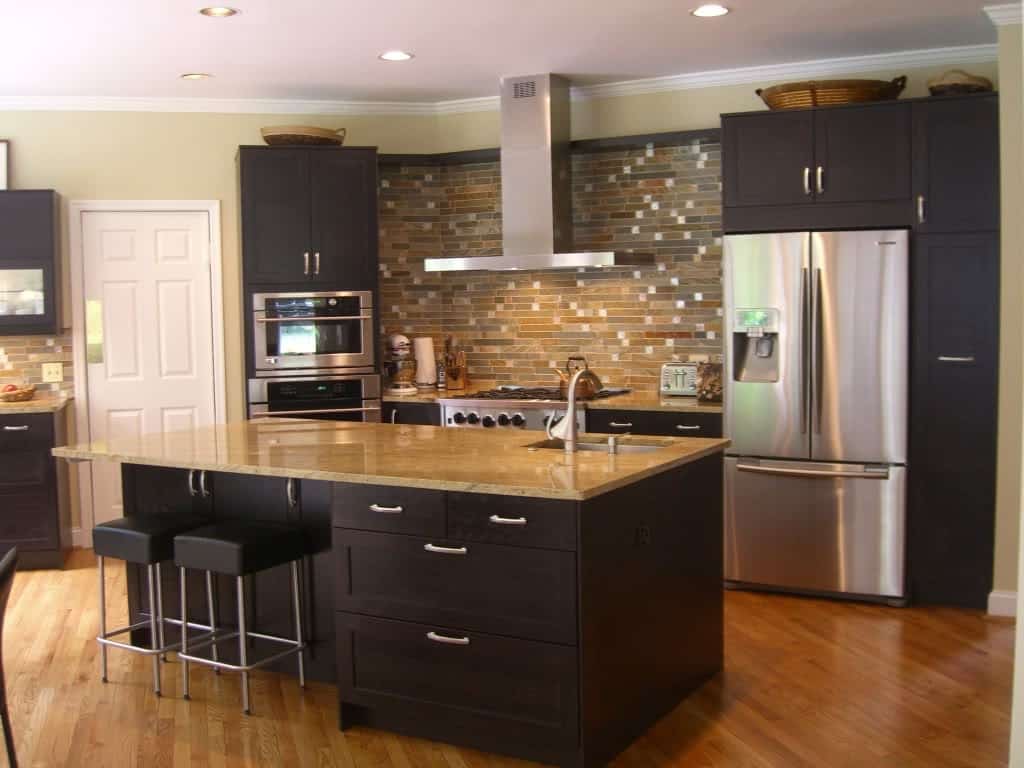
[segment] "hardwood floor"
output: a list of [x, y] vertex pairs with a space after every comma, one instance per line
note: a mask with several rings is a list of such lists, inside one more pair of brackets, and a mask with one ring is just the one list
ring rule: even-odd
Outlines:
[[[613, 763], [616, 768], [892, 766], [968, 766], [975, 768], [1007, 764], [1013, 649], [1013, 622], [952, 609], [898, 609], [739, 592], [726, 593], [726, 671], [666, 717]], [[192, 702], [181, 700], [179, 666], [173, 661], [164, 667], [164, 698], [152, 696], [149, 659], [113, 650], [110, 654], [110, 684], [99, 682], [97, 643], [97, 576], [91, 552], [77, 551], [65, 571], [22, 572], [16, 576], [3, 641], [12, 719], [21, 766], [226, 766], [268, 765], [358, 768], [496, 768], [529, 763], [365, 729], [338, 732], [336, 696], [333, 686], [313, 685], [301, 694], [295, 679], [264, 672], [254, 674], [254, 716], [240, 715], [238, 677], [197, 669], [192, 676]], [[124, 624], [124, 569], [108, 568], [109, 626]]]

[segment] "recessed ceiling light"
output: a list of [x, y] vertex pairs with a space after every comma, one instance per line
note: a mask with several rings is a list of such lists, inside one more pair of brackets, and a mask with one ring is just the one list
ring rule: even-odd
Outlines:
[[208, 73], [185, 73], [180, 75], [180, 78], [186, 80], [199, 80], [208, 79], [214, 76]]
[[410, 60], [415, 57], [413, 54], [399, 50], [391, 50], [380, 54], [378, 58], [385, 61], [394, 62], [401, 62]]
[[208, 17], [223, 18], [233, 16], [240, 12], [236, 9], [225, 6], [214, 6], [210, 7], [205, 7], [199, 10], [199, 13]]
[[701, 18], [711, 18], [723, 16], [729, 13], [730, 9], [722, 5], [716, 4], [704, 4], [691, 11], [691, 15]]

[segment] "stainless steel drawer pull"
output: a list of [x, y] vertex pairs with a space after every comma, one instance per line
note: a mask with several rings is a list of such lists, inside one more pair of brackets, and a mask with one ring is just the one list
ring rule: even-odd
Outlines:
[[193, 497], [197, 495], [197, 493], [194, 480], [196, 471], [192, 468], [188, 473], [187, 479], [188, 485], [189, 495]]
[[975, 356], [972, 355], [968, 356], [950, 356], [940, 355], [936, 359], [941, 362], [947, 362], [970, 363], [975, 362]]
[[609, 426], [615, 428], [632, 428], [634, 423], [630, 422], [609, 422]]
[[467, 637], [450, 637], [431, 631], [425, 634], [428, 639], [434, 642], [451, 645], [466, 646], [470, 645], [470, 639]]
[[526, 517], [510, 518], [502, 517], [495, 514], [489, 517], [489, 522], [500, 525], [507, 525], [524, 526], [528, 523]]
[[677, 424], [675, 429], [682, 431], [697, 431], [701, 430], [701, 425], [691, 425]]
[[207, 487], [206, 478], [206, 470], [202, 470], [199, 474], [199, 486], [200, 494], [202, 498], [209, 498], [211, 494], [210, 493]]
[[401, 514], [404, 510], [402, 506], [395, 506], [391, 507], [387, 506], [382, 506], [375, 503], [368, 506], [370, 510], [377, 513], [390, 514]]
[[424, 545], [424, 550], [428, 552], [434, 553], [454, 555], [464, 555], [468, 554], [468, 548], [464, 547], [457, 547], [457, 548], [437, 546], [433, 544], [429, 544]]
[[20, 425], [16, 426], [4, 426], [4, 431], [13, 432], [20, 432], [27, 431], [31, 428], [27, 425]]

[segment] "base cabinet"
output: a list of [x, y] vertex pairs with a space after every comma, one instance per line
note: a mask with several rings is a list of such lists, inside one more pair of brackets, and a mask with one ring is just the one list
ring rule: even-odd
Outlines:
[[587, 433], [626, 434], [660, 436], [716, 438], [722, 436], [722, 413], [704, 413], [593, 409], [587, 411]]

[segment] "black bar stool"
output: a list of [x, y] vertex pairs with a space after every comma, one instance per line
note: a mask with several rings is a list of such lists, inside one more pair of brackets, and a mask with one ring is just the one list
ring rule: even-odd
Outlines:
[[[92, 535], [94, 551], [98, 558], [100, 611], [98, 643], [101, 647], [101, 678], [104, 683], [108, 678], [107, 648], [112, 647], [152, 656], [155, 695], [161, 695], [160, 660], [168, 650], [175, 650], [179, 644], [165, 644], [164, 624], [182, 625], [182, 620], [164, 617], [161, 580], [161, 562], [172, 559], [174, 537], [184, 531], [204, 525], [209, 520], [199, 516], [176, 513], [145, 516], [132, 516], [94, 526]], [[107, 631], [105, 604], [105, 560], [107, 556], [146, 566], [148, 579], [148, 603], [150, 610], [150, 619], [113, 630]], [[115, 640], [111, 638], [148, 626], [151, 634], [150, 649]], [[214, 614], [211, 607], [209, 625], [191, 624], [195, 628], [213, 632]], [[208, 582], [208, 599], [212, 600], [212, 585]]]
[[[236, 577], [238, 612], [238, 632], [218, 633], [190, 647], [187, 634], [183, 634], [181, 648], [178, 654], [183, 663], [183, 696], [189, 699], [189, 661], [219, 669], [242, 672], [242, 701], [245, 714], [250, 714], [249, 671], [291, 654], [297, 654], [300, 686], [305, 687], [303, 652], [306, 646], [303, 639], [299, 579], [299, 564], [306, 553], [305, 535], [297, 528], [283, 524], [241, 521], [222, 521], [176, 535], [174, 539], [174, 559], [180, 570], [182, 616], [187, 615], [186, 570], [194, 569], [227, 575]], [[247, 628], [245, 598], [245, 576], [286, 563], [290, 564], [295, 630], [295, 639], [252, 632]], [[290, 647], [257, 661], [249, 662], [247, 648], [249, 637], [284, 644]], [[216, 643], [235, 638], [239, 641], [239, 665], [217, 660]], [[212, 658], [195, 655], [195, 651], [212, 645]]]

